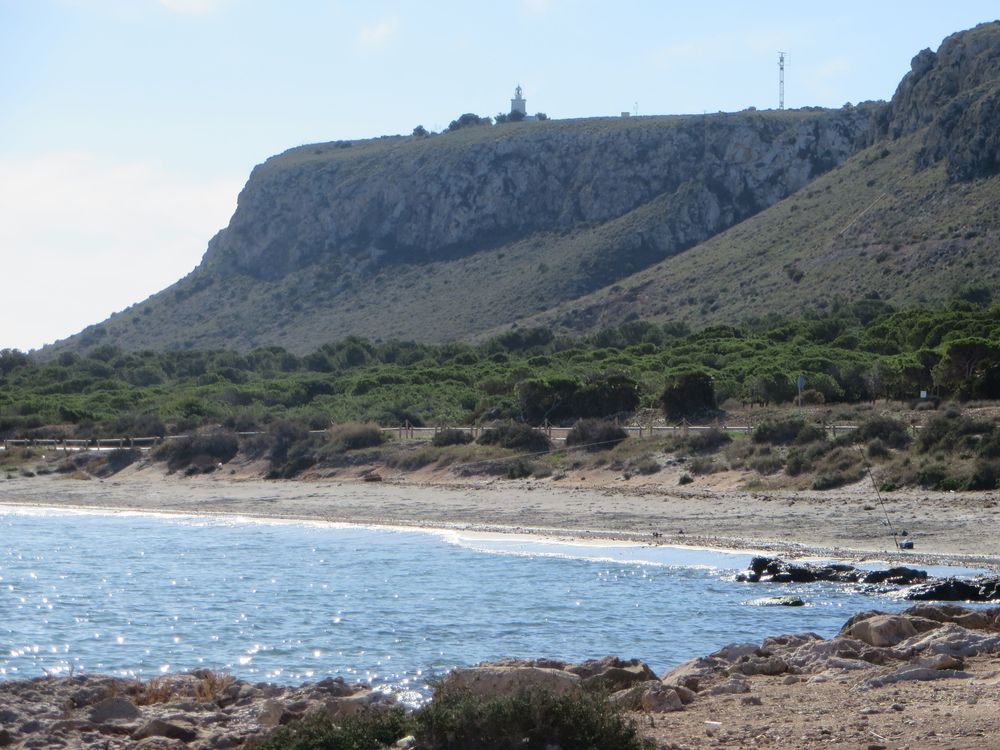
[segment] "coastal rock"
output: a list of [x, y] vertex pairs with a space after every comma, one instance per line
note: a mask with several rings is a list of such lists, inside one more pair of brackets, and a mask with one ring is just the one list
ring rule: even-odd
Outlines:
[[897, 651], [919, 654], [947, 654], [951, 656], [966, 658], [983, 653], [989, 653], [1000, 650], [1000, 633], [970, 630], [954, 623], [948, 623], [933, 631], [915, 636], [896, 645]]
[[804, 606], [805, 602], [801, 597], [790, 595], [776, 596], [763, 597], [751, 600], [747, 602], [748, 605], [759, 606], [787, 606], [791, 607]]
[[1000, 608], [972, 610], [968, 608], [952, 604], [919, 604], [906, 609], [903, 614], [940, 623], [954, 623], [970, 629], [1000, 628]]
[[133, 733], [132, 738], [138, 740], [154, 737], [161, 737], [187, 743], [197, 739], [198, 735], [197, 731], [191, 727], [161, 719], [152, 719]]
[[899, 586], [910, 585], [928, 578], [926, 571], [905, 567], [894, 567], [883, 570], [870, 571], [839, 563], [823, 565], [800, 564], [772, 557], [757, 556], [751, 559], [747, 572], [736, 575], [736, 580], [741, 582], [762, 583], [811, 583], [821, 581], [844, 583], [877, 584], [885, 584]]
[[586, 661], [579, 664], [565, 667], [565, 670], [582, 678], [586, 687], [597, 687], [604, 690], [611, 691], [619, 690], [638, 683], [656, 680], [656, 676], [649, 666], [637, 659], [625, 660], [612, 656], [607, 656], [600, 659]]
[[680, 685], [697, 693], [702, 689], [702, 685], [715, 676], [722, 673], [729, 664], [725, 660], [711, 657], [698, 657], [684, 662], [660, 676], [660, 680], [665, 684]]
[[980, 602], [1000, 600], [1000, 577], [981, 577], [973, 579], [948, 578], [916, 587], [906, 594], [906, 599], [920, 601], [963, 601]]
[[328, 699], [325, 705], [326, 711], [333, 717], [357, 715], [364, 712], [385, 710], [396, 705], [397, 701], [394, 696], [378, 690], [363, 690], [352, 695]]
[[641, 708], [648, 713], [664, 713], [684, 710], [684, 705], [678, 693], [673, 689], [664, 685], [647, 689], [641, 696]]
[[136, 719], [141, 715], [141, 711], [130, 701], [122, 697], [110, 697], [91, 706], [87, 716], [88, 721], [97, 724], [114, 721], [128, 721]]
[[878, 647], [893, 646], [917, 634], [917, 630], [909, 618], [899, 615], [880, 615], [869, 617], [853, 624], [847, 630], [842, 629], [841, 633], [850, 638], [854, 638], [870, 645]]
[[625, 710], [641, 710], [643, 697], [645, 693], [651, 690], [656, 690], [664, 686], [657, 680], [652, 680], [642, 683], [636, 684], [631, 687], [614, 692], [609, 697], [609, 701], [613, 704]]
[[942, 679], [967, 679], [973, 677], [971, 673], [948, 669], [940, 670], [923, 667], [916, 667], [906, 666], [896, 671], [868, 679], [858, 684], [857, 690], [867, 690], [882, 687], [904, 681], [928, 681]]

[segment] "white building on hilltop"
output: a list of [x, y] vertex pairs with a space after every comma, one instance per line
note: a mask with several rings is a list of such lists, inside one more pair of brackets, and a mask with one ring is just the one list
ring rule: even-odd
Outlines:
[[511, 108], [510, 113], [513, 115], [517, 113], [523, 116], [527, 116], [526, 105], [526, 101], [522, 95], [522, 89], [520, 85], [516, 86], [514, 98], [511, 99]]

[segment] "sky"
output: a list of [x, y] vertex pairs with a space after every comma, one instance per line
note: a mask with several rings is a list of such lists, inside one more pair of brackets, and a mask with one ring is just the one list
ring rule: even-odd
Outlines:
[[198, 265], [209, 239], [227, 224], [252, 167], [274, 154], [305, 143], [409, 133], [419, 124], [437, 132], [464, 111], [490, 116], [507, 110], [515, 85], [522, 85], [529, 113], [544, 111], [552, 118], [693, 113], [775, 108], [778, 102], [778, 50], [786, 52], [785, 105], [839, 107], [846, 103], [890, 98], [914, 55], [956, 31], [1000, 17], [997, 0], [894, 0], [824, 3], [644, 0], [420, 0], [0, 0], [0, 300], [0, 347], [28, 351], [77, 332], [173, 283]]

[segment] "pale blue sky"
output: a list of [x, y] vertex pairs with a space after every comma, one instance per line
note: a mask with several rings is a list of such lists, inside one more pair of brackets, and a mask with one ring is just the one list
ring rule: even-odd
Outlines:
[[406, 133], [418, 124], [437, 130], [463, 111], [491, 115], [507, 109], [514, 84], [523, 84], [530, 112], [543, 111], [556, 118], [614, 115], [637, 104], [641, 115], [776, 107], [778, 50], [787, 50], [786, 107], [841, 104], [890, 97], [914, 54], [951, 33], [1000, 16], [996, 0], [813, 3], [520, 0], [485, 2], [351, 2], [332, 0], [0, 0], [0, 253], [6, 308], [33, 312], [3, 319], [0, 347], [32, 348], [73, 333], [172, 283], [196, 266], [211, 235], [229, 221], [238, 191], [255, 163], [300, 143]]

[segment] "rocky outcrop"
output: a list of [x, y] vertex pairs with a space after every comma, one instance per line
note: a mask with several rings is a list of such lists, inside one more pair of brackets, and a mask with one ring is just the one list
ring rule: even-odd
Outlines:
[[982, 602], [1000, 600], [1000, 577], [983, 576], [974, 579], [948, 578], [934, 581], [915, 587], [907, 593], [906, 598], [915, 601], [969, 601]]
[[242, 193], [230, 225], [211, 242], [203, 264], [219, 272], [274, 278], [314, 264], [332, 285], [363, 270], [394, 263], [419, 263], [462, 256], [540, 233], [566, 232], [581, 226], [599, 226], [646, 206], [659, 216], [655, 229], [619, 250], [633, 257], [616, 259], [623, 268], [628, 260], [645, 265], [688, 247], [780, 200], [853, 154], [864, 139], [874, 107], [838, 111], [803, 111], [781, 116], [747, 113], [690, 117], [557, 121], [474, 128], [469, 132], [301, 147], [273, 158], [255, 169]]
[[879, 570], [870, 570], [860, 569], [846, 564], [834, 563], [823, 565], [801, 564], [776, 558], [757, 556], [750, 561], [747, 572], [738, 574], [735, 579], [740, 582], [789, 583], [812, 583], [821, 581], [842, 583], [881, 584], [896, 586], [904, 586], [928, 580], [928, 574], [924, 571], [902, 566]]
[[241, 681], [202, 669], [189, 674], [166, 675], [145, 683], [102, 675], [80, 675], [68, 677], [0, 681], [0, 747], [57, 749], [62, 748], [181, 748], [222, 750], [243, 747], [248, 740], [310, 713], [320, 712], [335, 717], [367, 710], [378, 710], [396, 705], [392, 696], [371, 689], [368, 685], [347, 683], [338, 677], [295, 687]]
[[756, 676], [782, 677], [790, 681], [822, 681], [846, 675], [859, 674], [857, 689], [872, 689], [904, 680], [924, 680], [971, 677], [962, 670], [965, 659], [1000, 652], [1000, 609], [972, 610], [951, 605], [921, 605], [895, 614], [873, 611], [858, 614], [851, 618], [836, 637], [825, 641], [813, 632], [768, 638], [760, 644], [744, 643], [731, 644], [708, 656], [690, 660], [662, 675], [661, 683], [680, 685], [700, 695], [751, 691], [746, 678]]
[[926, 167], [946, 159], [948, 174], [954, 180], [964, 180], [996, 174], [1000, 169], [1000, 22], [992, 22], [949, 36], [935, 53], [927, 48], [913, 58], [910, 71], [902, 80], [888, 108], [880, 112], [876, 120], [875, 137], [897, 138], [926, 128], [924, 147], [917, 159], [919, 167]]
[[[732, 643], [709, 655], [686, 661], [657, 678], [644, 662], [606, 657], [576, 664], [554, 659], [509, 659], [453, 670], [435, 689], [435, 696], [444, 691], [466, 691], [486, 698], [543, 690], [559, 694], [595, 690], [608, 695], [610, 702], [622, 709], [653, 714], [677, 712], [707, 696], [740, 695], [742, 706], [761, 705], [753, 693], [760, 680], [778, 680], [783, 684], [849, 679], [855, 690], [873, 690], [907, 680], [970, 679], [969, 659], [1000, 654], [1000, 608], [974, 610], [953, 605], [921, 604], [899, 613], [862, 612], [849, 619], [837, 636], [826, 640], [811, 632], [771, 637], [759, 643]], [[203, 670], [188, 674], [168, 675], [143, 683], [98, 675], [0, 681], [0, 748], [189, 748], [202, 750], [253, 747], [253, 740], [308, 714], [323, 714], [334, 718], [395, 707], [395, 699], [365, 684], [349, 684], [338, 678], [292, 687], [246, 682]], [[399, 747], [416, 746], [414, 738], [401, 738]]]

